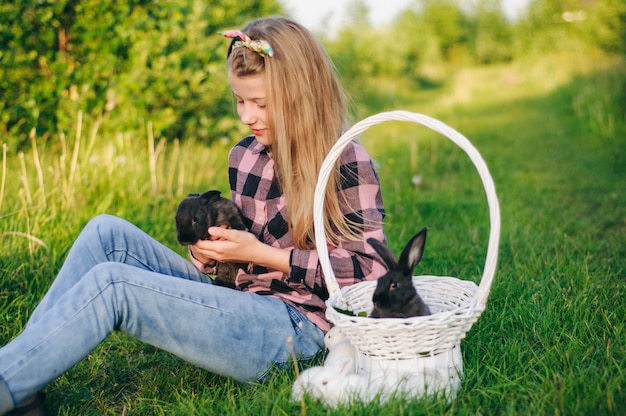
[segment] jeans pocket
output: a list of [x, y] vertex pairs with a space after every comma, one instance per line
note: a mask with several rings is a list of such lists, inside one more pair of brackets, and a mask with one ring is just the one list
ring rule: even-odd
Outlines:
[[301, 312], [294, 307], [290, 305], [285, 303], [294, 331], [296, 335], [301, 335], [303, 332], [303, 327], [308, 320]]

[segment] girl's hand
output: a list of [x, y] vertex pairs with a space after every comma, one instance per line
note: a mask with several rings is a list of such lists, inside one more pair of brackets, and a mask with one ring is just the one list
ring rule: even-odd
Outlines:
[[192, 253], [196, 259], [208, 263], [212, 260], [216, 260], [220, 262], [240, 262], [251, 263], [261, 265], [285, 272], [289, 272], [289, 266], [290, 250], [275, 248], [261, 242], [250, 232], [232, 229], [228, 229], [219, 227], [209, 227], [209, 233], [211, 236], [212, 240], [200, 240], [191, 247]]
[[209, 227], [209, 233], [212, 239], [208, 240], [200, 240], [192, 246], [194, 255], [201, 260], [205, 258], [212, 259], [222, 262], [251, 262], [250, 253], [254, 251], [254, 248], [262, 243], [258, 241], [254, 235], [245, 231], [215, 227]]

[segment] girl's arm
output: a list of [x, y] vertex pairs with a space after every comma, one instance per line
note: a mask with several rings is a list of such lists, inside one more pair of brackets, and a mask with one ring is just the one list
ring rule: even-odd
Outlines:
[[[379, 180], [368, 154], [359, 144], [355, 143], [344, 150], [342, 157], [342, 169], [344, 177], [341, 201], [346, 201], [341, 207], [343, 215], [355, 220], [361, 219], [366, 226], [362, 236], [358, 241], [343, 242], [337, 247], [329, 248], [329, 252], [332, 268], [340, 286], [350, 285], [358, 281], [375, 279], [386, 272], [386, 266], [377, 253], [365, 242], [367, 238], [373, 237], [385, 243], [383, 228], [384, 210]], [[210, 228], [210, 234], [223, 239], [211, 241], [200, 241], [190, 248], [194, 263], [198, 266], [213, 260], [247, 262], [264, 266], [287, 274], [288, 284], [302, 284], [314, 290], [325, 286], [316, 250], [291, 249], [274, 247], [259, 241], [255, 235], [248, 232], [218, 228]], [[231, 165], [240, 166], [240, 158], [232, 158], [233, 153], [239, 156], [242, 150], [237, 148], [240, 152], [231, 153]], [[235, 185], [235, 178], [231, 175], [231, 190]]]
[[222, 262], [242, 262], [251, 263], [263, 266], [286, 273], [289, 271], [289, 262], [291, 249], [283, 249], [271, 246], [261, 242], [250, 232], [218, 227], [210, 227], [209, 234], [218, 239], [212, 240], [200, 240], [190, 248], [193, 259], [202, 262], [212, 259]]

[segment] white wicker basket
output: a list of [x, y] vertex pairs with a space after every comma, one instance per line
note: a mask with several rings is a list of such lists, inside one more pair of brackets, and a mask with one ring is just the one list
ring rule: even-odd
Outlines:
[[[414, 360], [423, 357], [430, 360], [439, 356], [448, 361], [452, 350], [459, 351], [461, 341], [485, 308], [497, 264], [500, 229], [500, 212], [494, 184], [486, 165], [480, 154], [467, 138], [442, 122], [424, 115], [405, 111], [392, 111], [371, 116], [356, 124], [340, 137], [327, 156], [321, 168], [315, 193], [314, 208], [315, 236], [322, 269], [330, 296], [326, 302], [327, 308], [326, 315], [328, 320], [341, 329], [363, 356], [378, 360]], [[346, 145], [369, 127], [388, 121], [403, 121], [421, 124], [445, 136], [465, 151], [475, 166], [485, 189], [490, 215], [490, 230], [484, 270], [478, 287], [474, 282], [446, 276], [414, 276], [414, 285], [431, 310], [432, 315], [410, 318], [384, 318], [378, 319], [361, 316], [351, 316], [337, 311], [335, 307], [356, 313], [363, 312], [369, 315], [372, 309], [372, 294], [377, 282], [361, 282], [340, 290], [331, 267], [323, 224], [324, 195], [331, 171]], [[456, 363], [457, 371], [462, 371], [462, 363]]]

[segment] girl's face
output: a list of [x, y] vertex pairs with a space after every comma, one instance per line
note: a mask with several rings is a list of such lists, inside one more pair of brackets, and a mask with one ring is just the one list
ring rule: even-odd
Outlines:
[[266, 146], [270, 145], [267, 128], [268, 126], [267, 122], [266, 99], [264, 78], [264, 74], [251, 75], [243, 77], [239, 77], [229, 71], [228, 76], [232, 90], [237, 102], [237, 112], [242, 122], [250, 127], [258, 142]]

